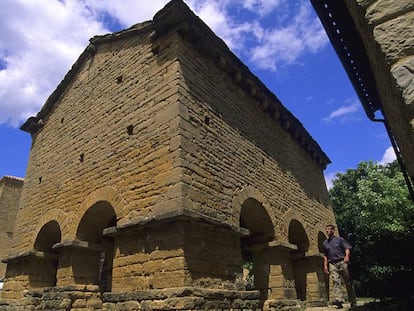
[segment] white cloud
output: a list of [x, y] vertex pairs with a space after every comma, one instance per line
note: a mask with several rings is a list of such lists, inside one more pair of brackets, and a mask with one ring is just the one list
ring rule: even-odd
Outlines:
[[324, 175], [326, 185], [328, 190], [330, 190], [333, 186], [333, 180], [337, 179], [336, 178], [336, 174], [337, 176], [338, 172], [331, 172]]
[[160, 10], [170, 0], [156, 0], [146, 1], [140, 0], [136, 1], [126, 0], [114, 0], [110, 1], [94, 0], [84, 0], [87, 7], [94, 11], [97, 15], [101, 14], [109, 14], [117, 20], [121, 25], [125, 27], [129, 27], [137, 23], [152, 19], [156, 12]]
[[394, 150], [392, 146], [391, 146], [387, 148], [383, 155], [381, 160], [378, 163], [378, 164], [383, 165], [385, 165], [392, 162], [396, 160], [396, 156]]
[[15, 126], [30, 115], [35, 114], [43, 104], [46, 98], [63, 77], [87, 44], [88, 40], [93, 34], [107, 32], [101, 24], [96, 21], [93, 15], [76, 1], [63, 2], [52, 0], [36, 2], [7, 0], [2, 2], [2, 8], [0, 14], [0, 58], [6, 66], [0, 72], [0, 102], [1, 108], [0, 123], [8, 123]]
[[271, 12], [281, 4], [287, 0], [244, 0], [242, 4], [244, 8], [257, 13], [262, 16], [269, 14]]
[[[149, 19], [169, 1], [167, 0], [136, 1], [122, 0], [47, 0], [37, 1], [15, 0], [3, 0], [0, 16], [0, 123], [17, 126], [28, 117], [37, 113], [47, 98], [64, 76], [93, 36], [110, 32], [109, 25], [115, 22], [124, 28]], [[312, 9], [308, 1], [301, 1], [292, 12], [288, 0], [197, 0], [187, 0], [188, 5], [238, 54], [250, 58], [250, 65], [265, 69], [275, 70], [278, 66], [295, 63], [298, 59], [307, 53], [315, 53], [328, 42], [320, 24], [315, 15], [310, 14]], [[266, 26], [265, 18], [279, 21]], [[239, 16], [249, 16], [249, 19], [240, 19]], [[274, 18], [277, 10], [278, 17], [284, 18]], [[284, 24], [280, 25], [279, 20], [283, 20]], [[243, 9], [245, 14], [239, 14]]]
[[288, 65], [293, 63], [306, 53], [316, 53], [326, 46], [328, 39], [319, 21], [312, 13], [309, 1], [301, 3], [295, 14], [287, 25], [265, 31], [262, 39], [262, 43], [252, 48], [250, 55], [250, 60], [259, 68], [275, 71], [279, 65]]
[[333, 120], [333, 119], [349, 117], [348, 116], [358, 111], [360, 107], [359, 103], [357, 102], [355, 102], [351, 104], [346, 106], [342, 106], [337, 109], [329, 114], [330, 115], [322, 120], [322, 121], [326, 123], [327, 123]]

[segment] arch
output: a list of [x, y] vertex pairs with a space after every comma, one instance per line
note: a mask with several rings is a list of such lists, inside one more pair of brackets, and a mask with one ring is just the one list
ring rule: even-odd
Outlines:
[[79, 222], [76, 232], [76, 239], [81, 241], [83, 247], [73, 249], [73, 256], [72, 264], [74, 279], [76, 284], [92, 284], [99, 285], [101, 292], [110, 291], [112, 286], [112, 268], [114, 253], [114, 246], [113, 239], [108, 237], [103, 236], [103, 229], [117, 225], [117, 220], [116, 214], [112, 205], [107, 201], [97, 201], [87, 209]]
[[296, 219], [292, 219], [289, 224], [288, 235], [288, 237], [289, 243], [294, 244], [298, 247], [296, 252], [301, 253], [306, 253], [309, 249], [310, 245], [308, 237], [304, 227], [300, 221]]
[[35, 241], [33, 246], [36, 251], [39, 251], [51, 253], [54, 252], [52, 248], [54, 244], [61, 242], [61, 232], [60, 227], [57, 221], [53, 220], [43, 225], [38, 234]]
[[309, 240], [307, 234], [303, 225], [300, 221], [296, 219], [292, 219], [289, 223], [288, 233], [288, 237], [289, 243], [297, 245], [297, 250], [292, 252], [292, 265], [295, 283], [297, 298], [303, 301], [307, 300], [307, 278], [308, 268], [305, 255], [308, 250], [310, 245]]
[[94, 191], [87, 196], [85, 200], [81, 203], [75, 214], [74, 225], [75, 225], [71, 230], [71, 239], [75, 239], [77, 229], [80, 222], [89, 208], [98, 202], [106, 201], [111, 205], [115, 213], [117, 218], [117, 222], [122, 222], [121, 219], [125, 217], [127, 212], [125, 200], [120, 196], [116, 190], [110, 187], [104, 187]]
[[273, 223], [271, 218], [262, 204], [257, 200], [252, 198], [248, 198], [241, 206], [239, 226], [248, 229], [250, 237], [255, 237], [255, 244], [266, 242], [273, 240], [275, 232]]
[[32, 288], [45, 287], [51, 287], [56, 285], [56, 278], [58, 263], [58, 259], [52, 246], [61, 241], [61, 232], [60, 227], [57, 221], [51, 220], [44, 224], [40, 229], [36, 237], [33, 247], [36, 252], [41, 252], [42, 256], [35, 256], [29, 270], [29, 283]]
[[323, 243], [327, 238], [326, 234], [325, 234], [323, 229], [319, 228], [318, 228], [314, 231], [316, 231], [316, 238], [315, 240], [317, 244], [317, 249], [319, 253], [324, 253], [323, 247]]
[[78, 225], [76, 234], [76, 238], [80, 240], [95, 243], [100, 243], [103, 237], [102, 232], [105, 228], [116, 225], [116, 214], [112, 206], [109, 202], [105, 201], [99, 201], [94, 204], [85, 212]]
[[116, 190], [111, 187], [105, 187], [95, 190], [87, 196], [85, 200], [82, 202], [80, 207], [77, 212], [77, 215], [80, 219], [91, 206], [97, 202], [102, 201], [106, 201], [110, 203], [119, 219], [125, 217], [125, 200], [120, 196]]
[[[264, 205], [256, 199], [249, 197], [240, 205], [239, 220], [239, 227], [244, 228], [249, 230], [249, 235], [241, 238], [241, 251], [243, 266], [243, 271], [246, 289], [256, 289], [260, 291], [262, 304], [268, 297], [270, 265], [268, 260], [266, 260], [265, 250], [267, 247], [267, 242], [274, 240], [275, 233], [272, 219]], [[264, 201], [262, 197], [262, 202]]]
[[38, 237], [40, 232], [45, 225], [50, 222], [56, 222], [59, 227], [61, 239], [66, 235], [64, 234], [68, 234], [68, 227], [64, 225], [68, 222], [68, 217], [65, 213], [60, 210], [56, 209], [49, 211], [43, 215], [42, 216], [40, 220], [37, 224], [33, 235], [32, 234], [30, 245], [34, 246]]
[[233, 221], [235, 226], [239, 226], [240, 218], [241, 214], [242, 206], [248, 199], [253, 199], [259, 203], [265, 210], [271, 221], [273, 228], [276, 228], [275, 216], [272, 208], [270, 204], [261, 192], [257, 189], [251, 186], [246, 186], [240, 190], [235, 192], [232, 202], [232, 211]]
[[[292, 220], [296, 220], [301, 224], [305, 224], [306, 222], [301, 213], [300, 213], [296, 210], [292, 208], [288, 209], [284, 215], [283, 215], [281, 220], [282, 224], [280, 224], [281, 228], [280, 229], [283, 234], [285, 239], [288, 240], [289, 231], [289, 227], [291, 223]], [[311, 236], [312, 235], [305, 231], [307, 236]], [[308, 230], [310, 228], [308, 227], [307, 227]], [[306, 227], [302, 226], [303, 227], [305, 228]]]

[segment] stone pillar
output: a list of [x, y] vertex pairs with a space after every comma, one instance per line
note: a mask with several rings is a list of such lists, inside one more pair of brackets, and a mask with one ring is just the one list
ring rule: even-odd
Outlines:
[[326, 276], [323, 271], [323, 258], [321, 254], [307, 254], [306, 259], [306, 264], [308, 268], [306, 276], [306, 282], [307, 286], [306, 291], [306, 296], [307, 306], [326, 306], [328, 299], [327, 287], [328, 288], [327, 280]]
[[13, 299], [18, 299], [23, 297], [23, 291], [35, 288], [54, 286], [56, 283], [56, 277], [57, 255], [55, 254], [41, 252], [32, 250], [15, 256], [12, 256], [5, 260], [7, 264], [6, 276], [7, 280], [2, 291], [2, 298]]
[[74, 240], [55, 244], [52, 248], [59, 252], [59, 262], [57, 274], [57, 286], [68, 286], [77, 284], [86, 285], [99, 285], [100, 265], [100, 259], [103, 249], [101, 245], [79, 240]]
[[273, 300], [293, 300], [297, 299], [294, 277], [290, 255], [293, 245], [289, 245], [278, 245], [269, 249], [269, 253], [268, 257], [270, 261], [269, 291], [269, 295], [268, 299]]
[[298, 248], [294, 245], [289, 243], [282, 243], [274, 241], [268, 243], [253, 245], [246, 250], [253, 252], [253, 261], [255, 284], [255, 288], [260, 291], [260, 297], [264, 309], [268, 309], [286, 307], [292, 308], [297, 306], [295, 283], [290, 252]]
[[3, 261], [8, 264], [7, 265], [5, 277], [5, 281], [4, 286], [0, 294], [2, 299], [11, 300], [15, 299], [19, 299], [23, 297], [23, 291], [30, 288], [29, 282], [29, 278], [28, 267], [30, 267], [31, 263], [29, 256], [25, 255], [11, 257]]

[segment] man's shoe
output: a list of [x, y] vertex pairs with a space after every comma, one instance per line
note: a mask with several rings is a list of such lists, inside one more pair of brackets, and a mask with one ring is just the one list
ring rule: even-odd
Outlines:
[[342, 309], [343, 307], [343, 305], [341, 301], [335, 300], [333, 303], [333, 304], [336, 308], [337, 309]]
[[358, 306], [357, 305], [357, 303], [355, 302], [351, 302], [350, 304], [351, 308], [354, 307]]

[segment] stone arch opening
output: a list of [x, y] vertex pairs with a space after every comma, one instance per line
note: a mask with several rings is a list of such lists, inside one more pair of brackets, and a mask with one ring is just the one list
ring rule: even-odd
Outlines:
[[326, 239], [326, 237], [324, 233], [320, 231], [319, 231], [317, 239], [318, 243], [318, 247], [319, 253], [323, 254], [323, 252], [324, 254], [323, 243]]
[[109, 227], [116, 226], [116, 215], [114, 209], [110, 203], [106, 201], [98, 201], [87, 210], [80, 221], [76, 234], [77, 244], [75, 248], [72, 263], [74, 278], [76, 284], [90, 284], [99, 285], [101, 292], [111, 291], [112, 286], [112, 269], [114, 253], [114, 243], [112, 238], [103, 236], [103, 230]]
[[292, 219], [289, 225], [289, 229], [288, 234], [289, 243], [296, 245], [297, 249], [294, 251], [292, 251], [292, 265], [294, 276], [296, 293], [299, 300], [305, 301], [307, 297], [307, 271], [308, 269], [305, 255], [309, 248], [309, 240], [305, 230], [301, 222], [295, 219]]
[[243, 264], [244, 279], [246, 284], [246, 289], [255, 289], [260, 291], [262, 301], [266, 300], [268, 296], [269, 278], [269, 262], [267, 261], [265, 252], [269, 242], [273, 240], [275, 234], [273, 224], [271, 218], [262, 204], [255, 199], [249, 198], [241, 205], [240, 220], [240, 227], [248, 230], [249, 234], [246, 236], [241, 238], [241, 245]]
[[59, 224], [55, 221], [50, 221], [42, 226], [42, 227], [37, 235], [34, 245], [35, 264], [30, 267], [29, 280], [31, 288], [46, 287], [52, 287], [56, 285], [56, 277], [58, 265], [58, 258], [56, 253], [53, 249], [53, 245], [61, 241], [61, 232]]

